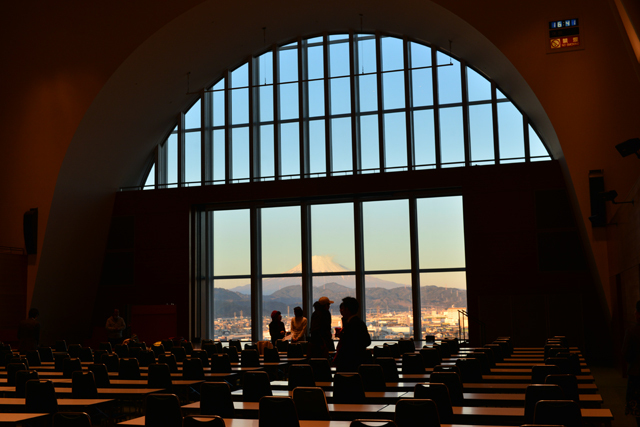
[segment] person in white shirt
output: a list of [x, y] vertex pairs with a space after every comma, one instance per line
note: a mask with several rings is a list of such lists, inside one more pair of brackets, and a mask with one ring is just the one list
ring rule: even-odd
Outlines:
[[306, 317], [303, 316], [303, 311], [301, 307], [297, 306], [294, 310], [295, 317], [292, 318], [290, 324], [291, 338], [292, 342], [305, 341], [307, 325], [308, 321]]

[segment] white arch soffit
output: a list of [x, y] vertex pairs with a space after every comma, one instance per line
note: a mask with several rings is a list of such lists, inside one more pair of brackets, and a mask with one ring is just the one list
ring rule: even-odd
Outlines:
[[[560, 146], [550, 121], [532, 90], [507, 58], [485, 37], [467, 23], [440, 6], [425, 0], [403, 2], [402, 7], [389, 1], [349, 2], [334, 0], [295, 2], [291, 1], [273, 2], [248, 0], [243, 2], [204, 2], [178, 17], [155, 33], [135, 50], [112, 75], [85, 114], [69, 146], [57, 179], [47, 226], [32, 304], [41, 308], [62, 300], [77, 311], [56, 310], [68, 331], [83, 330], [89, 327], [77, 319], [89, 319], [100, 274], [115, 192], [121, 187], [139, 184], [153, 148], [175, 125], [177, 113], [186, 109], [195, 101], [197, 95], [187, 95], [187, 75], [190, 71], [190, 90], [195, 92], [219, 79], [226, 68], [232, 69], [273, 44], [329, 32], [359, 31], [362, 14], [364, 32], [379, 30], [392, 35], [403, 35], [447, 49], [451, 39], [453, 54], [491, 77], [531, 119], [555, 159], [563, 157]], [[263, 39], [263, 27], [266, 27], [266, 45]]]

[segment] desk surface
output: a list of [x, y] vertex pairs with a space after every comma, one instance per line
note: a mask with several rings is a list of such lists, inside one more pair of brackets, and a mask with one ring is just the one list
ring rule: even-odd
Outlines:
[[[113, 399], [57, 399], [58, 406], [81, 406], [85, 407], [98, 405], [113, 402]], [[26, 405], [26, 398], [0, 398], [0, 405], [13, 405], [17, 406]]]
[[28, 420], [32, 420], [38, 418], [47, 416], [50, 414], [42, 413], [0, 413], [0, 423], [20, 423]]

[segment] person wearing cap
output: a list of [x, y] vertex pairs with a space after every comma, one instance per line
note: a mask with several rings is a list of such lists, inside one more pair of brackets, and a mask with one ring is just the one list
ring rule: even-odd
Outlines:
[[271, 314], [272, 321], [269, 325], [269, 330], [271, 337], [271, 342], [275, 347], [277, 340], [282, 339], [286, 336], [285, 326], [282, 320], [282, 316], [280, 311], [274, 310]]
[[310, 357], [328, 357], [329, 353], [335, 350], [334, 344], [332, 339], [330, 305], [334, 302], [324, 295], [314, 305], [315, 312], [311, 316], [310, 335], [310, 339], [308, 351]]

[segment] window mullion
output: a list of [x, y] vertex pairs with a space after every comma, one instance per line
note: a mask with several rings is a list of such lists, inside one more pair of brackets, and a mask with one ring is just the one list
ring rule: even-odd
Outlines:
[[494, 150], [495, 164], [500, 164], [499, 134], [498, 119], [497, 96], [495, 83], [491, 81], [491, 94], [492, 118], [493, 134]]
[[328, 40], [328, 36], [325, 32], [323, 36], [323, 64], [324, 68], [323, 72], [324, 78], [324, 93], [325, 115], [325, 150], [326, 170], [327, 176], [331, 176], [333, 171], [332, 152], [332, 136], [331, 113], [331, 81], [329, 77], [330, 67], [330, 60]]
[[524, 146], [525, 152], [525, 162], [529, 162], [531, 161], [531, 157], [529, 141], [528, 121], [528, 117], [527, 115], [523, 113], [522, 115], [523, 121], [523, 136], [525, 147]]
[[249, 178], [251, 182], [255, 181], [260, 176], [258, 167], [259, 161], [258, 151], [255, 146], [258, 142], [256, 127], [257, 118], [255, 112], [256, 107], [254, 78], [255, 68], [255, 61], [253, 58], [249, 58], [248, 63], [248, 82], [249, 86], [248, 90], [249, 130], [248, 128], [249, 138]]
[[418, 231], [417, 201], [414, 196], [409, 199], [409, 218], [410, 234], [411, 266], [412, 302], [413, 314], [414, 340], [421, 340], [421, 297], [420, 293], [421, 289], [420, 285], [419, 258]]
[[404, 78], [405, 102], [406, 143], [407, 148], [407, 170], [414, 170], [415, 166], [415, 148], [413, 126], [413, 117], [412, 108], [413, 104], [412, 95], [412, 86], [413, 88], [411, 69], [412, 64], [408, 38], [406, 36], [403, 38]]
[[251, 335], [254, 342], [262, 340], [262, 253], [261, 249], [262, 245], [261, 224], [261, 210], [257, 207], [250, 207], [251, 247], [251, 302]]
[[279, 61], [279, 52], [277, 46], [274, 45], [272, 50], [273, 74], [273, 110], [274, 132], [274, 170], [275, 180], [280, 180], [282, 172], [281, 145], [280, 118], [280, 84]]
[[361, 144], [359, 134], [359, 127], [357, 123], [359, 118], [358, 112], [359, 112], [358, 98], [359, 91], [358, 82], [356, 75], [358, 69], [357, 54], [357, 38], [352, 29], [349, 34], [349, 55], [350, 77], [350, 93], [351, 107], [350, 111], [351, 123], [352, 161], [352, 169], [354, 174], [358, 174], [361, 169]]
[[212, 109], [212, 92], [203, 90], [201, 96], [201, 152], [201, 178], [203, 185], [207, 185], [212, 184], [213, 179], [213, 141], [212, 118], [213, 114]]
[[384, 107], [382, 73], [382, 60], [381, 37], [380, 33], [376, 32], [375, 36], [376, 56], [376, 67], [377, 89], [378, 96], [377, 101], [378, 116], [379, 160], [380, 172], [386, 172], [385, 146], [384, 121], [384, 116], [383, 111]]
[[298, 87], [299, 111], [299, 143], [300, 165], [300, 179], [308, 177], [310, 160], [309, 149], [308, 126], [308, 83], [302, 81], [308, 80], [307, 63], [307, 42], [298, 36], [298, 76], [299, 80]]
[[355, 272], [356, 297], [361, 305], [361, 314], [362, 320], [366, 322], [365, 280], [364, 273], [364, 247], [363, 224], [363, 208], [362, 201], [357, 200], [353, 202], [354, 208], [354, 220]]
[[179, 113], [178, 126], [178, 153], [177, 159], [178, 163], [177, 167], [178, 179], [178, 187], [184, 186], [185, 178], [185, 138], [185, 116], [184, 112]]
[[467, 69], [465, 60], [459, 61], [461, 80], [463, 125], [463, 136], [465, 156], [465, 166], [469, 166], [471, 161], [471, 149], [469, 117], [468, 85], [467, 82]]
[[312, 269], [312, 245], [311, 222], [311, 206], [307, 203], [302, 203], [301, 208], [301, 237], [302, 275], [301, 279], [302, 291], [302, 299], [303, 311], [306, 313], [312, 313], [312, 288], [313, 284]]
[[225, 96], [224, 104], [225, 112], [225, 184], [230, 184], [233, 176], [232, 164], [233, 164], [232, 160], [233, 156], [232, 147], [231, 122], [232, 124], [231, 111], [231, 74], [228, 69], [225, 72], [225, 86], [224, 90]]
[[432, 75], [432, 82], [433, 102], [434, 108], [433, 112], [434, 116], [434, 131], [436, 168], [441, 168], [441, 141], [440, 118], [439, 93], [438, 88], [438, 75], [437, 50], [431, 46], [431, 63], [434, 64]]

